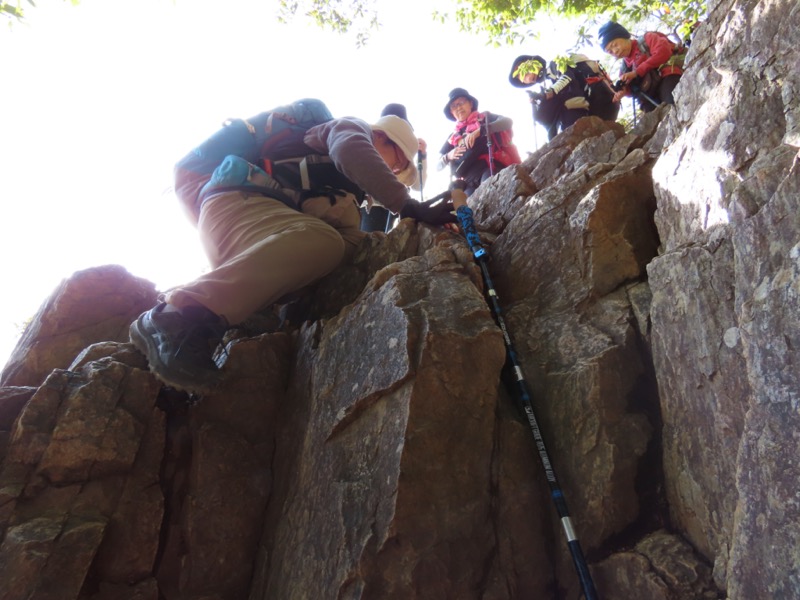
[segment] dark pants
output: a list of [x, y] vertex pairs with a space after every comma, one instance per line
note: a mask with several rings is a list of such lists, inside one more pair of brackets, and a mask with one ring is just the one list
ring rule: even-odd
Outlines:
[[560, 131], [562, 132], [566, 129], [571, 126], [579, 119], [590, 115], [589, 111], [584, 109], [569, 109], [563, 108], [558, 115], [558, 120], [548, 127], [547, 126], [548, 140], [552, 140]]
[[657, 108], [651, 100], [664, 104], [674, 104], [673, 92], [679, 81], [681, 76], [676, 74], [665, 77], [661, 80], [655, 89], [652, 94], [647, 94], [650, 99], [642, 96], [641, 94], [637, 96], [637, 100], [641, 108], [644, 112], [649, 112]]
[[[465, 174], [456, 177], [465, 181], [466, 186], [464, 190], [466, 196], [470, 196], [481, 184], [492, 176], [492, 171], [486, 161], [481, 159], [469, 168]], [[493, 171], [496, 173], [505, 166], [495, 161]]]
[[585, 109], [568, 109], [564, 108], [560, 114], [560, 130], [562, 132], [574, 124], [579, 119], [590, 115], [589, 111]]
[[361, 221], [360, 230], [366, 232], [376, 232], [374, 231], [386, 232], [392, 219], [391, 211], [381, 206], [374, 205], [367, 213], [366, 208], [360, 208], [361, 216]]

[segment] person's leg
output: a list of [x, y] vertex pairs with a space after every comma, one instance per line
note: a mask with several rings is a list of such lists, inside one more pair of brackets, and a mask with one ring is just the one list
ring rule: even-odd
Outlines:
[[465, 174], [463, 178], [466, 184], [465, 193], [468, 197], [487, 179], [491, 176], [487, 158], [486, 160], [482, 159], [478, 162], [473, 164], [469, 170]]
[[168, 385], [178, 389], [193, 392], [207, 392], [214, 388], [219, 379], [219, 371], [213, 359], [213, 355], [227, 328], [225, 321], [203, 306], [187, 306], [180, 310], [170, 304], [162, 303], [142, 314], [129, 327], [130, 342], [147, 357], [151, 372]]
[[360, 210], [361, 217], [360, 230], [364, 232], [374, 232], [378, 231], [382, 232], [386, 231], [389, 220], [391, 215], [389, 210], [382, 206], [374, 205], [368, 210], [362, 207]]
[[673, 92], [680, 80], [680, 75], [668, 75], [662, 79], [657, 89], [656, 99], [660, 101], [661, 103], [674, 104]]
[[654, 110], [659, 106], [653, 102], [659, 102], [658, 98], [654, 98], [650, 93], [644, 94], [645, 93], [634, 94], [637, 103], [642, 112], [648, 113]]
[[205, 392], [217, 384], [219, 373], [211, 355], [229, 324], [236, 324], [261, 307], [320, 278], [338, 265], [344, 253], [344, 241], [333, 228], [316, 218], [302, 214], [272, 199], [233, 192], [213, 197], [206, 202], [201, 213], [199, 225], [202, 241], [213, 270], [189, 284], [170, 291], [165, 302], [142, 314], [130, 327], [130, 340], [147, 358], [152, 372], [168, 385], [193, 392]]
[[562, 132], [572, 125], [579, 119], [583, 117], [589, 116], [589, 111], [584, 109], [568, 109], [564, 108], [560, 114], [560, 128]]
[[[345, 242], [345, 257], [352, 257], [360, 243], [367, 235], [367, 231], [361, 229], [362, 216], [355, 198], [352, 194], [323, 196], [309, 198], [302, 203], [302, 213], [320, 219], [335, 229]], [[384, 210], [388, 216], [392, 216], [386, 209], [374, 204], [371, 211], [378, 209]], [[383, 232], [386, 226], [384, 223], [383, 229], [378, 229]]]
[[287, 294], [313, 282], [330, 272], [340, 263], [344, 253], [344, 242], [336, 230], [319, 219], [296, 211], [273, 199], [236, 193], [212, 197], [203, 208], [199, 224], [201, 239], [213, 269], [193, 282], [170, 292], [166, 301], [178, 307], [200, 304], [226, 319], [231, 324], [239, 323], [255, 311]]
[[590, 111], [590, 115], [596, 116], [604, 120], [611, 121], [616, 121], [619, 113], [621, 104], [618, 102], [613, 102], [610, 97], [602, 96], [602, 97], [593, 102]]

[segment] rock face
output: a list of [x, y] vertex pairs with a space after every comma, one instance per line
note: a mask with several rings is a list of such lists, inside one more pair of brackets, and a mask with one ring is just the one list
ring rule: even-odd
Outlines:
[[[365, 238], [354, 257], [291, 304], [294, 325], [266, 334], [267, 313], [229, 333], [224, 385], [216, 393], [195, 399], [161, 386], [126, 338], [127, 323], [155, 302], [156, 290], [116, 266], [75, 274], [46, 301], [0, 377], [0, 599], [167, 600], [375, 599], [446, 598], [493, 600], [580, 597], [580, 590], [530, 430], [504, 380], [505, 346], [484, 297], [482, 276], [461, 236], [404, 220], [391, 234]], [[520, 165], [500, 172], [469, 199], [491, 255], [489, 267], [548, 448], [601, 598], [670, 600], [800, 598], [799, 336], [800, 326], [800, 118], [800, 6], [783, 0], [775, 2], [718, 1], [694, 41], [676, 105], [650, 113], [627, 135], [619, 125], [584, 118]]]
[[653, 171], [658, 203], [656, 218], [663, 248], [648, 270], [652, 301], [653, 355], [658, 377], [664, 428], [665, 487], [673, 523], [704, 556], [713, 557], [715, 580], [734, 598], [788, 598], [800, 595], [800, 505], [796, 493], [800, 470], [797, 463], [800, 385], [797, 348], [800, 312], [798, 257], [800, 179], [797, 148], [800, 143], [800, 76], [797, 72], [800, 8], [796, 3], [721, 2], [693, 48], [695, 68], [687, 71], [677, 108], [664, 123], [668, 145]]
[[153, 284], [147, 281], [133, 278], [121, 267], [113, 265], [79, 272], [63, 282], [43, 304], [28, 326], [0, 376], [0, 386], [39, 386], [53, 368], [67, 369], [79, 352], [95, 341], [127, 341], [131, 315], [136, 316], [153, 305], [157, 295]]

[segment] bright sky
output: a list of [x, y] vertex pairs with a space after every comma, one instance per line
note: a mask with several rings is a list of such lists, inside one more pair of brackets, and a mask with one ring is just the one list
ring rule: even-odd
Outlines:
[[[442, 0], [381, 1], [379, 15], [383, 26], [363, 49], [356, 49], [354, 37], [325, 32], [300, 19], [287, 26], [275, 20], [277, 2], [265, 0], [82, 0], [78, 8], [65, 1], [50, 0], [28, 10], [28, 26], [0, 27], [0, 54], [3, 58], [0, 123], [0, 246], [4, 295], [0, 301], [0, 365], [4, 365], [26, 322], [62, 279], [83, 268], [120, 263], [132, 274], [150, 280], [161, 290], [195, 278], [207, 265], [194, 229], [184, 217], [171, 190], [173, 164], [230, 117], [247, 117], [302, 97], [322, 98], [335, 116], [356, 116], [372, 122], [388, 102], [404, 103], [417, 135], [428, 141], [432, 164], [453, 126], [442, 111], [452, 87], [466, 87], [485, 110], [514, 118], [515, 139], [522, 155], [547, 141], [543, 130], [534, 131], [527, 95], [506, 81], [511, 63], [518, 54], [541, 54], [548, 60], [572, 46], [575, 36], [547, 21], [540, 27], [544, 40], [513, 48], [486, 47], [484, 38], [433, 22], [433, 8], [453, 9], [455, 2]], [[425, 193], [431, 197], [447, 188], [447, 176], [432, 169]]]

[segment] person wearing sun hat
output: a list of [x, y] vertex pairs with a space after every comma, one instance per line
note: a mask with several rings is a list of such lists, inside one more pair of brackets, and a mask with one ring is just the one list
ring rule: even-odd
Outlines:
[[369, 126], [375, 135], [376, 132], [382, 133], [401, 150], [408, 162], [400, 171], [393, 171], [399, 180], [409, 187], [418, 181], [418, 173], [415, 162], [419, 146], [419, 141], [407, 120], [395, 115], [385, 115]]
[[614, 101], [618, 102], [624, 97], [630, 95], [636, 98], [639, 105], [645, 113], [654, 110], [659, 103], [674, 104], [673, 92], [680, 80], [682, 74], [686, 51], [682, 44], [673, 42], [663, 32], [647, 31], [641, 38], [635, 39], [625, 27], [614, 21], [610, 21], [600, 27], [598, 33], [599, 43], [606, 53], [623, 61], [619, 82], [624, 87], [614, 95]]
[[[399, 180], [414, 190], [422, 190], [427, 177], [427, 169], [426, 142], [421, 138], [417, 138], [417, 149], [415, 157], [416, 167], [413, 160], [409, 162], [409, 167], [402, 172], [396, 174]], [[387, 232], [394, 226], [398, 219], [390, 213], [387, 209], [376, 202], [371, 202], [367, 205], [361, 207], [361, 231], [368, 232], [380, 231]], [[390, 116], [398, 117], [407, 123], [414, 130], [408, 118], [406, 106], [399, 103], [390, 103], [385, 106], [381, 112], [381, 120]]]
[[[414, 135], [413, 128], [407, 119], [405, 108], [402, 104], [395, 104], [386, 106], [380, 119], [370, 126], [374, 134], [378, 132], [384, 134], [401, 149], [403, 153], [408, 159], [406, 167], [394, 173], [400, 182], [413, 189], [420, 189], [420, 180], [424, 181], [424, 174], [425, 164], [423, 160], [423, 173], [422, 178], [416, 164], [420, 149], [425, 143]], [[389, 210], [378, 202], [370, 200], [366, 206], [360, 208], [361, 220], [360, 230], [364, 232], [382, 231], [387, 233], [394, 220]]]
[[[444, 114], [450, 120], [456, 122], [456, 128], [440, 150], [439, 170], [449, 165], [453, 179], [463, 180], [466, 184], [465, 194], [471, 195], [479, 185], [493, 174], [512, 164], [519, 164], [521, 160], [518, 151], [512, 142], [513, 136], [512, 126], [513, 122], [510, 118], [488, 112], [478, 113], [479, 100], [463, 88], [458, 87], [451, 90], [444, 108]], [[490, 155], [487, 137], [487, 127], [491, 135], [492, 146]]]

